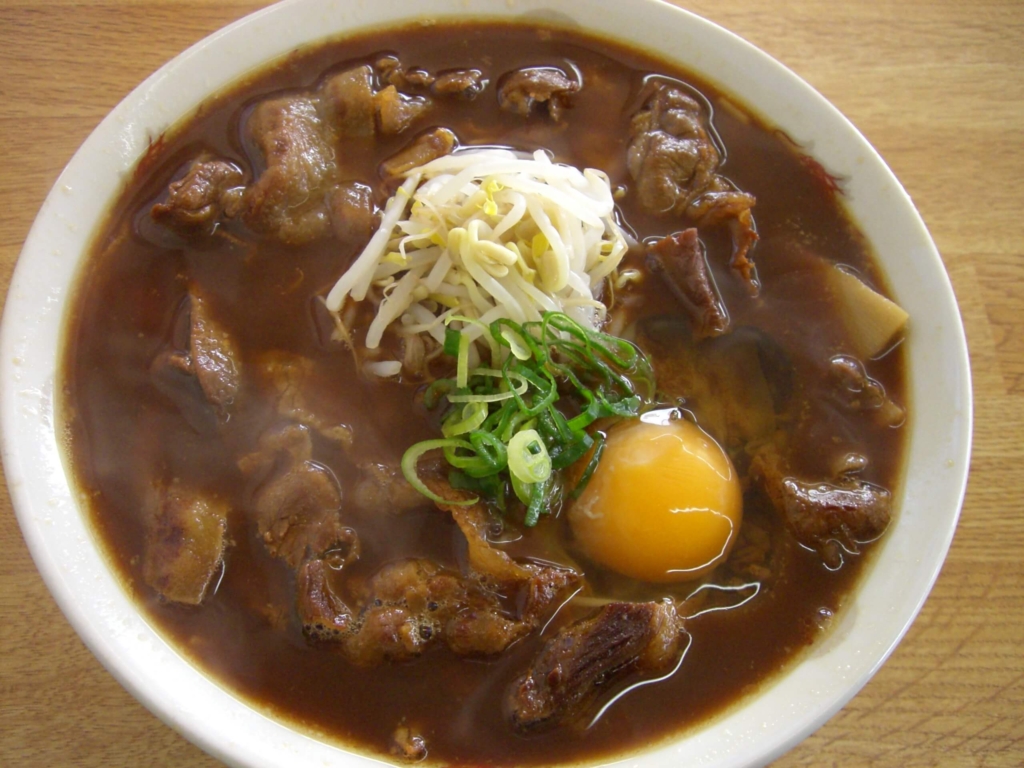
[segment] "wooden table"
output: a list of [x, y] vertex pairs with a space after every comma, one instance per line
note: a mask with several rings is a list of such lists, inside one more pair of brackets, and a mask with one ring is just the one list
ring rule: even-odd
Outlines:
[[[950, 272], [967, 328], [974, 373], [976, 426], [970, 485], [959, 529], [940, 579], [917, 622], [883, 669], [842, 712], [776, 766], [1016, 766], [1024, 764], [1024, 336], [1024, 7], [1019, 0], [788, 0], [675, 0], [762, 47], [809, 81], [854, 122], [887, 160], [921, 210]], [[97, 123], [129, 90], [168, 59], [212, 31], [264, 4], [250, 0], [1, 0], [0, 9], [0, 279], [4, 292], [31, 221], [60, 170]], [[198, 767], [218, 764], [149, 714], [104, 671], [65, 622], [33, 566], [4, 491], [0, 500], [0, 766]]]

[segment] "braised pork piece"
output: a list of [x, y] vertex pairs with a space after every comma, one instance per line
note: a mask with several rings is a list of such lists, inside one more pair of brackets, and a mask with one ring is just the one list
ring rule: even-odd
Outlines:
[[[564, 30], [508, 25], [415, 26], [300, 51], [217, 98], [153, 145], [100, 233], [76, 295], [63, 363], [64, 416], [76, 479], [89, 498], [94, 525], [133, 598], [176, 647], [226, 686], [287, 720], [400, 763], [519, 766], [611, 759], [682, 732], [742, 698], [820, 637], [856, 582], [871, 547], [892, 522], [905, 412], [900, 310], [888, 301], [870, 254], [835, 193], [791, 142], [696, 77], [636, 51]], [[368, 328], [405, 273], [429, 281], [422, 251], [390, 252], [368, 294], [328, 310], [327, 294], [387, 224], [401, 185], [431, 163], [495, 146], [580, 169], [597, 169], [616, 208], [607, 229], [627, 243], [621, 262], [590, 286], [608, 313], [592, 315], [601, 329], [635, 344], [650, 360], [657, 388], [633, 404], [699, 426], [723, 451], [738, 477], [743, 511], [720, 561], [695, 576], [654, 581], [624, 574], [587, 549], [568, 520], [589, 461], [610, 466], [603, 439], [633, 415], [587, 421], [587, 443], [555, 470], [557, 481], [535, 526], [509, 480], [490, 496], [432, 451], [410, 469], [402, 458], [414, 443], [438, 438], [458, 406], [437, 383], [457, 373], [446, 337], [409, 331], [445, 309], [443, 293], [426, 294], [371, 346]], [[500, 277], [507, 254], [534, 250], [533, 288], [547, 288], [547, 233], [525, 231], [487, 267]], [[501, 184], [492, 184], [466, 215], [497, 206]], [[574, 423], [590, 406], [567, 398], [563, 416]], [[895, 329], [865, 338], [856, 319]]]

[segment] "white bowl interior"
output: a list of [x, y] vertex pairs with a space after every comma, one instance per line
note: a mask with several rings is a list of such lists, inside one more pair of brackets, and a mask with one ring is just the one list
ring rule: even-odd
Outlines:
[[[896, 298], [913, 317], [908, 345], [912, 418], [899, 518], [834, 631], [794, 668], [744, 705], [684, 738], [628, 760], [636, 766], [762, 766], [796, 744], [841, 708], [882, 664], [916, 616], [938, 574], [956, 525], [967, 476], [972, 418], [970, 380], [965, 339], [952, 290], [937, 251], [908, 196], [874, 150], [846, 119], [805, 83], [767, 55], [711, 23], [656, 0], [419, 0], [414, 7], [416, 17], [480, 15], [577, 23], [594, 32], [652, 51], [698, 72], [807, 147], [829, 171], [843, 179], [849, 209], [878, 254]], [[0, 338], [0, 411], [4, 468], [22, 530], [45, 581], [71, 623], [104, 665], [154, 713], [212, 754], [229, 763], [248, 766], [304, 765], [353, 766], [378, 762], [326, 745], [264, 716], [218, 686], [178, 655], [141, 617], [104, 562], [69, 487], [54, 419], [54, 390], [65, 303], [96, 227], [150, 141], [212, 94], [263, 63], [309, 41], [409, 18], [411, 4], [402, 0], [289, 0], [246, 18], [209, 37], [164, 66], [118, 105], [80, 148], [49, 194], [26, 242], [10, 288]]]

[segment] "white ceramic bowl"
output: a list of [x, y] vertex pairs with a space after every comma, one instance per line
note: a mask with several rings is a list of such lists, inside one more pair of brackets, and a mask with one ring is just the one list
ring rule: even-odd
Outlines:
[[156, 72], [112, 111], [77, 152], [49, 194], [26, 242], [10, 288], [0, 338], [0, 403], [4, 468], [21, 527], [39, 569], [62, 610], [96, 656], [145, 706], [207, 751], [230, 764], [249, 766], [317, 765], [354, 766], [376, 762], [326, 745], [261, 715], [217, 685], [179, 656], [145, 621], [110, 573], [70, 489], [54, 424], [54, 387], [66, 298], [94, 231], [149, 141], [214, 93], [263, 63], [309, 41], [415, 17], [482, 15], [511, 18], [530, 17], [579, 26], [664, 55], [699, 73], [788, 133], [844, 182], [849, 209], [878, 254], [896, 298], [913, 318], [908, 344], [912, 414], [904, 487], [897, 495], [899, 514], [872, 567], [831, 634], [808, 656], [746, 704], [704, 728], [629, 761], [635, 766], [753, 766], [766, 764], [803, 739], [839, 710], [879, 668], [913, 621], [940, 570], [958, 518], [968, 471], [972, 409], [966, 342], [953, 294], [936, 249], [915, 209], [895, 177], [856, 129], [812, 88], [767, 55], [710, 22], [654, 0], [344, 0], [290, 0], [243, 19], [200, 42]]

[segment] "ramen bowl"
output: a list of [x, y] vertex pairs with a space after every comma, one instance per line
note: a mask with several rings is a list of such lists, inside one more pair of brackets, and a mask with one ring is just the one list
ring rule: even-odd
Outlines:
[[956, 525], [968, 470], [972, 412], [966, 345], [957, 307], [938, 253], [910, 199], [879, 156], [850, 123], [808, 85], [765, 54], [713, 24], [657, 0], [424, 0], [413, 7], [403, 0], [293, 0], [256, 13], [207, 38], [160, 69], [116, 107], [76, 153], [48, 196], [25, 244], [8, 295], [0, 340], [0, 404], [4, 467], [21, 528], [43, 578], [71, 624], [110, 672], [151, 711], [212, 755], [234, 766], [371, 765], [372, 759], [319, 740], [248, 705], [188, 662], [147, 622], [108, 566], [69, 478], [55, 405], [66, 303], [93, 236], [149, 144], [212, 95], [293, 49], [341, 34], [422, 19], [505, 18], [571, 26], [653, 52], [696, 73], [786, 133], [842, 182], [847, 208], [873, 248], [893, 295], [912, 317], [906, 350], [911, 411], [903, 482], [896, 494], [897, 517], [828, 636], [774, 679], [713, 720], [629, 759], [636, 766], [754, 766], [768, 763], [814, 731], [853, 697], [887, 658], [915, 618], [939, 572]]

